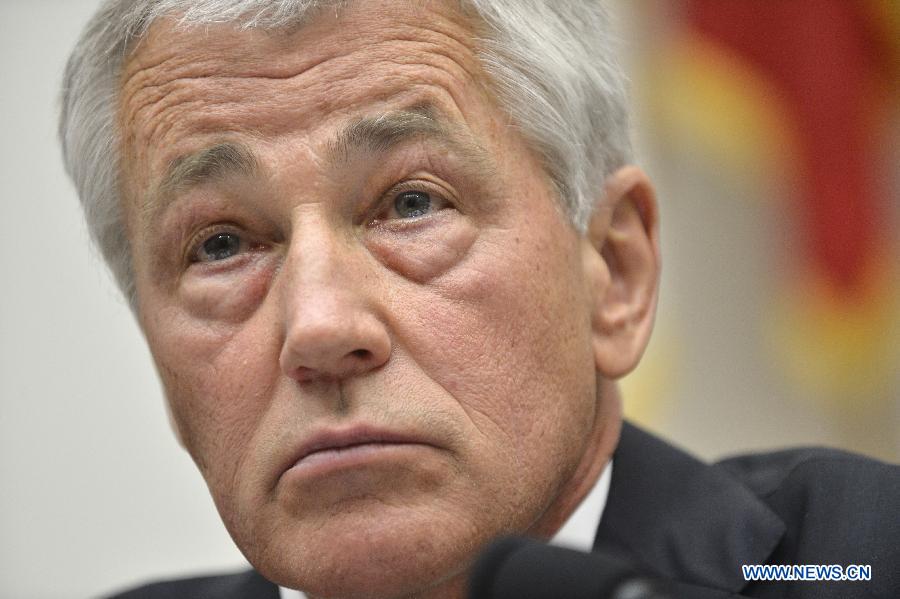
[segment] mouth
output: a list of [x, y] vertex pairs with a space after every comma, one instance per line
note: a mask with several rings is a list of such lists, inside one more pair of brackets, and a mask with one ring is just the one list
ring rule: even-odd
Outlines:
[[435, 449], [434, 445], [415, 435], [371, 428], [363, 426], [336, 430], [326, 430], [314, 435], [301, 445], [294, 458], [283, 472], [282, 477], [289, 474], [293, 477], [304, 477], [317, 476], [338, 470], [364, 466], [376, 460], [398, 457], [403, 454], [425, 448]]

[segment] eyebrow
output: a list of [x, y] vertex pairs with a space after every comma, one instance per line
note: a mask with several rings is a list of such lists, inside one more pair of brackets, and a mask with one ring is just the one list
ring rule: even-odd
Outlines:
[[144, 205], [143, 213], [148, 222], [155, 222], [179, 192], [189, 188], [239, 175], [250, 177], [259, 172], [259, 164], [252, 150], [242, 143], [229, 141], [219, 143], [190, 154], [179, 157], [170, 162], [161, 182], [151, 193], [148, 200]]
[[191, 187], [215, 180], [220, 180], [232, 175], [240, 175], [251, 176], [258, 171], [258, 163], [253, 152], [244, 144], [233, 142], [223, 142], [188, 155], [177, 158], [170, 164], [159, 188], [159, 192], [166, 195], [176, 193], [186, 187]]
[[[326, 145], [326, 155], [334, 164], [348, 164], [360, 153], [382, 154], [402, 144], [419, 139], [438, 139], [485, 176], [491, 177], [496, 170], [489, 154], [464, 127], [450, 125], [439, 119], [433, 106], [426, 102], [414, 106], [356, 120], [345, 126]], [[144, 211], [150, 222], [154, 222], [180, 192], [193, 187], [218, 182], [233, 176], [252, 177], [259, 174], [261, 166], [253, 151], [242, 142], [226, 141], [174, 159], [167, 168], [160, 183], [151, 194]]]
[[328, 145], [328, 153], [334, 162], [348, 162], [355, 153], [366, 150], [372, 153], [383, 153], [396, 146], [416, 138], [431, 137], [448, 137], [444, 127], [436, 118], [434, 109], [429, 104], [420, 104], [407, 109], [393, 111], [375, 116], [360, 118], [342, 129]]
[[458, 155], [479, 174], [492, 179], [496, 173], [495, 164], [490, 155], [465, 127], [442, 119], [433, 105], [428, 102], [374, 116], [361, 118], [351, 123], [339, 132], [327, 146], [326, 153], [334, 164], [348, 164], [361, 152], [382, 154], [398, 146], [412, 141], [430, 139], [436, 140]]

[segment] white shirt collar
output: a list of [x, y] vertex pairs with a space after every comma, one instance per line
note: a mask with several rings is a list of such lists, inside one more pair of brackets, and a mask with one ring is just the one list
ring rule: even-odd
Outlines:
[[[592, 489], [549, 542], [552, 545], [562, 546], [587, 552], [591, 551], [594, 543], [595, 537], [607, 500], [611, 482], [612, 470], [612, 459], [606, 466]], [[301, 591], [279, 587], [280, 599], [307, 599], [306, 595]]]
[[596, 534], [606, 503], [611, 483], [612, 469], [612, 460], [610, 460], [591, 490], [550, 541], [549, 544], [588, 552], [592, 550]]

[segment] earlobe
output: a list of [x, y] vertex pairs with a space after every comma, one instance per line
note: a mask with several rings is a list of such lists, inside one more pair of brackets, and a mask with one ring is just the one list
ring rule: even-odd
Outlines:
[[660, 273], [660, 258], [658, 238], [658, 215], [655, 194], [647, 177], [639, 168], [627, 166], [618, 170], [607, 179], [602, 200], [590, 224], [587, 236], [597, 263], [591, 266], [593, 291], [592, 330], [595, 365], [600, 374], [611, 379], [621, 378], [637, 365], [649, 340], [654, 320]]

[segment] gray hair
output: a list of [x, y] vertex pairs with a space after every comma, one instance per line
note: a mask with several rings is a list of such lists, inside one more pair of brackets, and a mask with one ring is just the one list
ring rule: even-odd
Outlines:
[[[574, 226], [584, 233], [606, 176], [631, 158], [625, 79], [616, 61], [607, 12], [599, 0], [458, 0], [461, 9], [480, 18], [479, 57], [503, 109], [541, 159]], [[272, 29], [302, 25], [316, 9], [348, 0], [106, 0], [85, 28], [65, 69], [59, 132], [66, 169], [76, 185], [91, 235], [132, 307], [136, 304], [130, 249], [122, 214], [119, 177], [121, 162], [116, 116], [120, 72], [128, 55], [153, 22], [162, 17], [179, 15], [181, 25], [231, 23], [238, 27]]]

